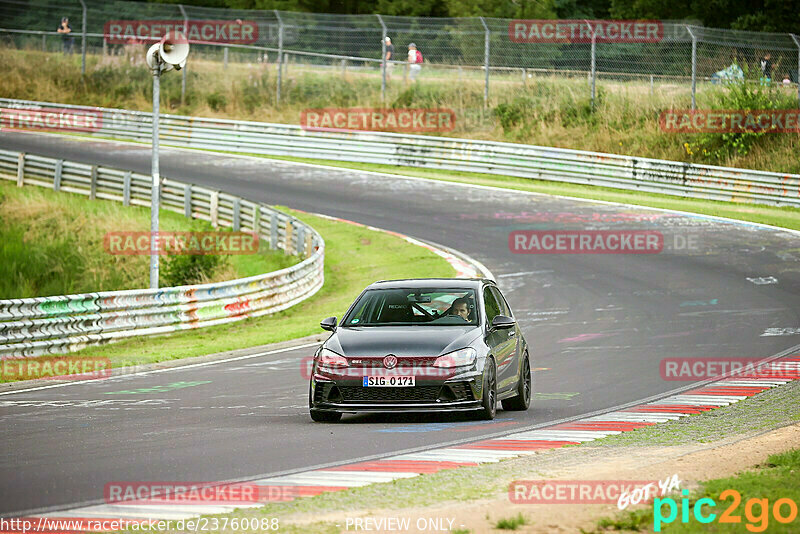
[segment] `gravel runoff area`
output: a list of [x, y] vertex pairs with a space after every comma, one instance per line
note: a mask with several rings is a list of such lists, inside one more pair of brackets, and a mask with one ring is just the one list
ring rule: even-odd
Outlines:
[[[735, 475], [765, 461], [769, 455], [800, 447], [800, 384], [798, 380], [726, 407], [575, 446], [551, 450], [494, 464], [466, 468], [385, 484], [287, 503], [267, 506], [269, 513], [281, 517], [282, 532], [352, 532], [355, 518], [409, 518], [411, 528], [403, 532], [431, 532], [412, 528], [420, 518], [452, 520], [452, 531], [464, 533], [503, 532], [496, 528], [498, 521], [522, 515], [527, 523], [516, 528], [516, 532], [542, 533], [597, 532], [597, 520], [618, 514], [617, 504], [515, 504], [509, 501], [508, 488], [513, 480], [609, 480], [624, 481], [663, 480], [677, 474], [681, 489], [696, 489], [700, 481]], [[466, 498], [454, 488], [466, 484], [483, 486], [486, 490], [479, 498]], [[430, 492], [441, 481], [441, 493]]]

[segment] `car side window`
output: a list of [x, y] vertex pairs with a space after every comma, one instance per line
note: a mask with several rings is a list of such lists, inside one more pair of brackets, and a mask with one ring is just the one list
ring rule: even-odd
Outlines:
[[490, 325], [495, 316], [501, 313], [497, 300], [488, 287], [484, 289], [484, 305], [487, 324]]
[[507, 303], [503, 296], [497, 288], [491, 286], [490, 290], [495, 297], [499, 305], [500, 314], [510, 317], [512, 317], [512, 312], [511, 314], [510, 308]]

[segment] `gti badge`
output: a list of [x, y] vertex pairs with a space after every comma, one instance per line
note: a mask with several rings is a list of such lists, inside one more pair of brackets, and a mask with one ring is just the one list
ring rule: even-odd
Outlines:
[[398, 361], [396, 356], [391, 354], [389, 354], [383, 359], [383, 363], [384, 367], [388, 369], [392, 369], [396, 366]]

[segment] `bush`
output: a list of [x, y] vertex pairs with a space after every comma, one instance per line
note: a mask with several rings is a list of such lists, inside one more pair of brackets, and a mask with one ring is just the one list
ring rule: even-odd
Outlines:
[[[779, 88], [772, 86], [766, 87], [756, 83], [739, 83], [731, 85], [717, 94], [711, 105], [711, 109], [728, 110], [766, 110], [789, 109], [794, 107], [793, 98], [782, 92]], [[696, 135], [694, 143], [688, 142], [684, 143], [684, 147], [688, 155], [701, 159], [711, 160], [715, 162], [723, 162], [732, 156], [746, 156], [756, 144], [760, 142], [764, 136], [771, 133], [767, 131], [735, 132], [703, 133]]]
[[206, 98], [206, 102], [211, 109], [215, 111], [219, 111], [226, 107], [228, 103], [227, 96], [217, 91], [209, 94]]

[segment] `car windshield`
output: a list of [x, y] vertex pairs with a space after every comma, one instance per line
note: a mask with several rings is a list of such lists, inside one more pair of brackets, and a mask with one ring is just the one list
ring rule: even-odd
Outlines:
[[343, 320], [342, 326], [418, 325], [443, 326], [453, 326], [478, 325], [478, 320], [475, 303], [475, 291], [470, 289], [410, 288], [408, 289], [374, 289], [366, 291], [357, 301], [350, 312]]

